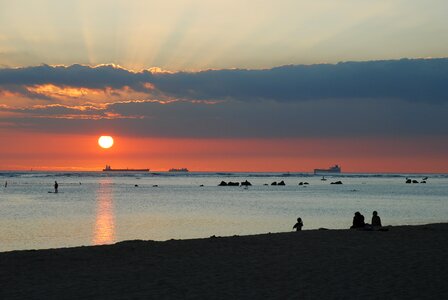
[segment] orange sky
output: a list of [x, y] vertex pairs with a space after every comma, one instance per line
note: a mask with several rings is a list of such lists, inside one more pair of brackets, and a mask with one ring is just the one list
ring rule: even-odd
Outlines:
[[419, 140], [403, 139], [276, 139], [186, 139], [164, 138], [142, 138], [114, 136], [116, 144], [110, 149], [101, 149], [97, 143], [98, 135], [72, 135], [13, 132], [0, 132], [1, 145], [0, 150], [0, 170], [70, 170], [89, 171], [100, 170], [107, 164], [117, 168], [149, 168], [155, 171], [163, 171], [172, 168], [185, 167], [192, 171], [264, 171], [293, 172], [298, 171], [309, 172], [316, 168], [323, 168], [335, 164], [340, 164], [345, 172], [448, 172], [448, 161], [444, 155], [446, 151], [443, 141], [433, 138], [423, 138]]

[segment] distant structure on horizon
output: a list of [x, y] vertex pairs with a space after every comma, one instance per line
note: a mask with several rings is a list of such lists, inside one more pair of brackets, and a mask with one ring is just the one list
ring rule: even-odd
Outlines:
[[173, 168], [169, 169], [169, 172], [188, 172], [190, 171], [186, 168]]
[[330, 174], [337, 174], [341, 173], [341, 170], [340, 166], [336, 164], [336, 165], [333, 166], [327, 169], [314, 169], [314, 173], [315, 175]]
[[149, 172], [149, 169], [128, 169], [130, 168], [122, 169], [112, 169], [110, 165], [106, 165], [104, 169], [101, 171], [106, 172]]

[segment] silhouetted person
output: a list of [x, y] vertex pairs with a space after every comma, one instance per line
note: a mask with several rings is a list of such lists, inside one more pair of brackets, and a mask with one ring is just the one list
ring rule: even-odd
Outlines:
[[293, 229], [296, 229], [296, 231], [301, 231], [302, 227], [303, 227], [303, 223], [301, 218], [299, 218], [298, 217], [297, 222], [293, 227]]
[[58, 193], [58, 186], [59, 186], [56, 180], [54, 184], [54, 189], [55, 191], [53, 192]]
[[379, 216], [378, 215], [377, 211], [373, 211], [372, 219], [371, 224], [374, 227], [382, 227], [381, 220]]
[[352, 224], [351, 228], [361, 228], [365, 227], [365, 224], [364, 217], [360, 212], [356, 212], [353, 219], [353, 226]]
[[7, 182], [6, 180], [5, 182], [5, 186], [4, 187], [6, 188], [8, 183]]

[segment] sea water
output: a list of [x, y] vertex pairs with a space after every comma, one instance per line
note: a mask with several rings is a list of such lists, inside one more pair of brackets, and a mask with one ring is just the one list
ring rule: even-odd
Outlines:
[[[350, 228], [354, 212], [360, 211], [369, 223], [373, 210], [378, 211], [384, 225], [422, 224], [448, 221], [448, 175], [432, 174], [344, 174], [326, 177], [327, 181], [322, 181], [320, 176], [304, 173], [164, 173], [117, 173], [95, 172], [69, 173], [64, 172], [1, 172], [0, 179], [0, 251], [108, 244], [131, 239], [156, 240], [199, 238], [291, 231], [298, 216], [304, 221], [304, 230], [322, 228], [337, 229]], [[247, 180], [253, 184], [249, 187], [217, 186], [222, 180], [240, 182]], [[406, 176], [421, 182], [424, 176], [429, 176], [427, 183], [405, 184]], [[54, 181], [59, 182], [59, 193], [52, 193]], [[285, 181], [286, 186], [272, 186], [272, 182]], [[341, 180], [343, 185], [335, 185], [330, 182]], [[299, 185], [302, 181], [310, 184]]]

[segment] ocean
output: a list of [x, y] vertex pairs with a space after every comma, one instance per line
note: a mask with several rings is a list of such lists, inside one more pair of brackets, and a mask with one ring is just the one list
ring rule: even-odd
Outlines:
[[[39, 249], [108, 244], [126, 240], [159, 240], [201, 238], [213, 236], [228, 236], [291, 231], [297, 218], [301, 217], [304, 223], [303, 230], [320, 228], [341, 229], [350, 227], [354, 212], [360, 211], [369, 223], [373, 210], [378, 211], [384, 225], [411, 225], [442, 222], [448, 222], [448, 174], [345, 174], [326, 176], [326, 181], [321, 180], [322, 176], [305, 173], [175, 173], [165, 172], [144, 174], [92, 172], [0, 172], [0, 251]], [[248, 188], [233, 186], [217, 186], [222, 181], [242, 182], [247, 180], [253, 184]], [[427, 183], [405, 184], [407, 177], [420, 181], [427, 176]], [[284, 180], [286, 186], [272, 186], [271, 182]], [[59, 183], [59, 193], [52, 193], [54, 181]], [[342, 185], [334, 185], [329, 183], [341, 180]], [[299, 185], [302, 181], [310, 184]]]

